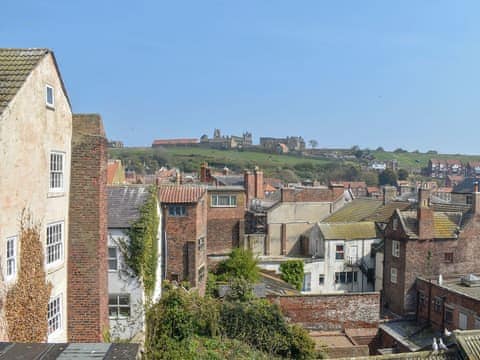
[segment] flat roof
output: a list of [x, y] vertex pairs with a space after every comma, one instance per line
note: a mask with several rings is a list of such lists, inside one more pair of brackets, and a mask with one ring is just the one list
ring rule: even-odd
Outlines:
[[[421, 281], [422, 280], [426, 282], [432, 281], [430, 282], [438, 287], [439, 287], [458, 294], [480, 301], [480, 284], [476, 286], [468, 286], [461, 283], [461, 279], [463, 275], [457, 275], [459, 276], [443, 278], [442, 285], [438, 284], [438, 278], [430, 280], [428, 278], [418, 277]], [[474, 274], [479, 277], [480, 275]]]

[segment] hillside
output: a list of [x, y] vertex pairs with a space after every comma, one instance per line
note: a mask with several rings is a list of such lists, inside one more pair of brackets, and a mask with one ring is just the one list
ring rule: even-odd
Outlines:
[[[177, 167], [186, 172], [198, 171], [201, 163], [205, 161], [215, 168], [222, 169], [226, 166], [234, 171], [240, 171], [258, 166], [263, 170], [266, 176], [277, 177], [285, 181], [293, 182], [302, 179], [316, 179], [324, 182], [337, 179], [350, 180], [363, 180], [372, 185], [376, 183], [375, 175], [365, 170], [369, 162], [378, 161], [397, 160], [400, 167], [410, 171], [418, 171], [422, 168], [427, 166], [429, 158], [448, 159], [458, 159], [465, 162], [472, 161], [480, 161], [480, 156], [410, 152], [395, 152], [345, 149], [341, 150], [321, 150], [328, 156], [320, 157], [293, 155], [281, 155], [255, 151], [219, 150], [194, 147], [171, 147], [167, 148], [135, 148], [109, 149], [109, 157], [121, 159], [126, 166], [137, 171], [151, 173], [162, 166]], [[355, 154], [357, 158], [346, 160], [331, 157], [335, 155]]]

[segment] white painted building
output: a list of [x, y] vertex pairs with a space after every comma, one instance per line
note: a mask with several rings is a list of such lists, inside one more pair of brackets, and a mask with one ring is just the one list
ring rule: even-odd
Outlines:
[[[2, 170], [0, 181], [0, 268], [3, 273], [0, 279], [1, 288], [8, 290], [17, 280], [21, 252], [20, 233], [20, 220], [25, 209], [40, 227], [40, 238], [44, 246], [46, 280], [53, 285], [48, 309], [48, 342], [67, 342], [67, 291], [68, 227], [72, 123], [72, 110], [53, 53], [46, 49], [0, 49], [0, 155]], [[6, 328], [0, 325], [0, 341], [6, 338]], [[3, 309], [0, 309], [0, 324], [4, 319]]]
[[[150, 196], [149, 187], [142, 185], [125, 185], [108, 187], [108, 264], [109, 268], [108, 279], [109, 303], [110, 335], [114, 338], [125, 340], [140, 338], [143, 336], [145, 328], [145, 315], [144, 311], [145, 305], [148, 300], [142, 281], [131, 273], [123, 258], [119, 244], [123, 241], [129, 242], [128, 231], [132, 223], [141, 217], [139, 210]], [[161, 295], [161, 237], [161, 220], [160, 218], [158, 233], [158, 258], [155, 289], [151, 300], [158, 301]], [[158, 216], [162, 216], [157, 204]]]
[[261, 257], [260, 267], [269, 270], [280, 272], [280, 264], [288, 260], [299, 259], [304, 261], [304, 281], [302, 293], [309, 294], [354, 292], [364, 292], [373, 291], [375, 285], [374, 280], [375, 258], [371, 256], [372, 245], [381, 241], [374, 222], [357, 222], [355, 223], [316, 223], [306, 234], [309, 241], [309, 258], [296, 257]]

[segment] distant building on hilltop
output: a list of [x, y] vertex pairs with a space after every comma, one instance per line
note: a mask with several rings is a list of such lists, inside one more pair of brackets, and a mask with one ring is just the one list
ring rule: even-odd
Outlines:
[[286, 138], [260, 137], [260, 146], [268, 151], [277, 152], [281, 149], [282, 153], [286, 152], [284, 147], [279, 144], [282, 144], [287, 147], [289, 152], [301, 151], [305, 150], [305, 142], [303, 138], [299, 136], [290, 136], [292, 137], [287, 136]]
[[253, 138], [251, 132], [246, 132], [241, 135], [243, 136], [230, 135], [232, 136], [222, 136], [219, 128], [214, 130], [213, 138], [209, 138], [205, 133], [200, 139], [200, 144], [213, 148], [220, 149], [234, 149], [239, 148], [248, 147], [253, 145]]

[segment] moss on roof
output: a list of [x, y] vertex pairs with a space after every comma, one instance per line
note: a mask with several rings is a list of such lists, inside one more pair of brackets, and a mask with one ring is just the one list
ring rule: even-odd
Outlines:
[[373, 239], [379, 237], [376, 226], [374, 222], [352, 222], [350, 223], [320, 223], [319, 227], [324, 239], [329, 240], [345, 240], [368, 239]]
[[338, 210], [322, 221], [327, 223], [350, 222], [356, 222], [364, 220], [367, 217], [372, 215], [382, 206], [382, 202], [378, 200], [370, 199], [356, 199], [354, 200]]

